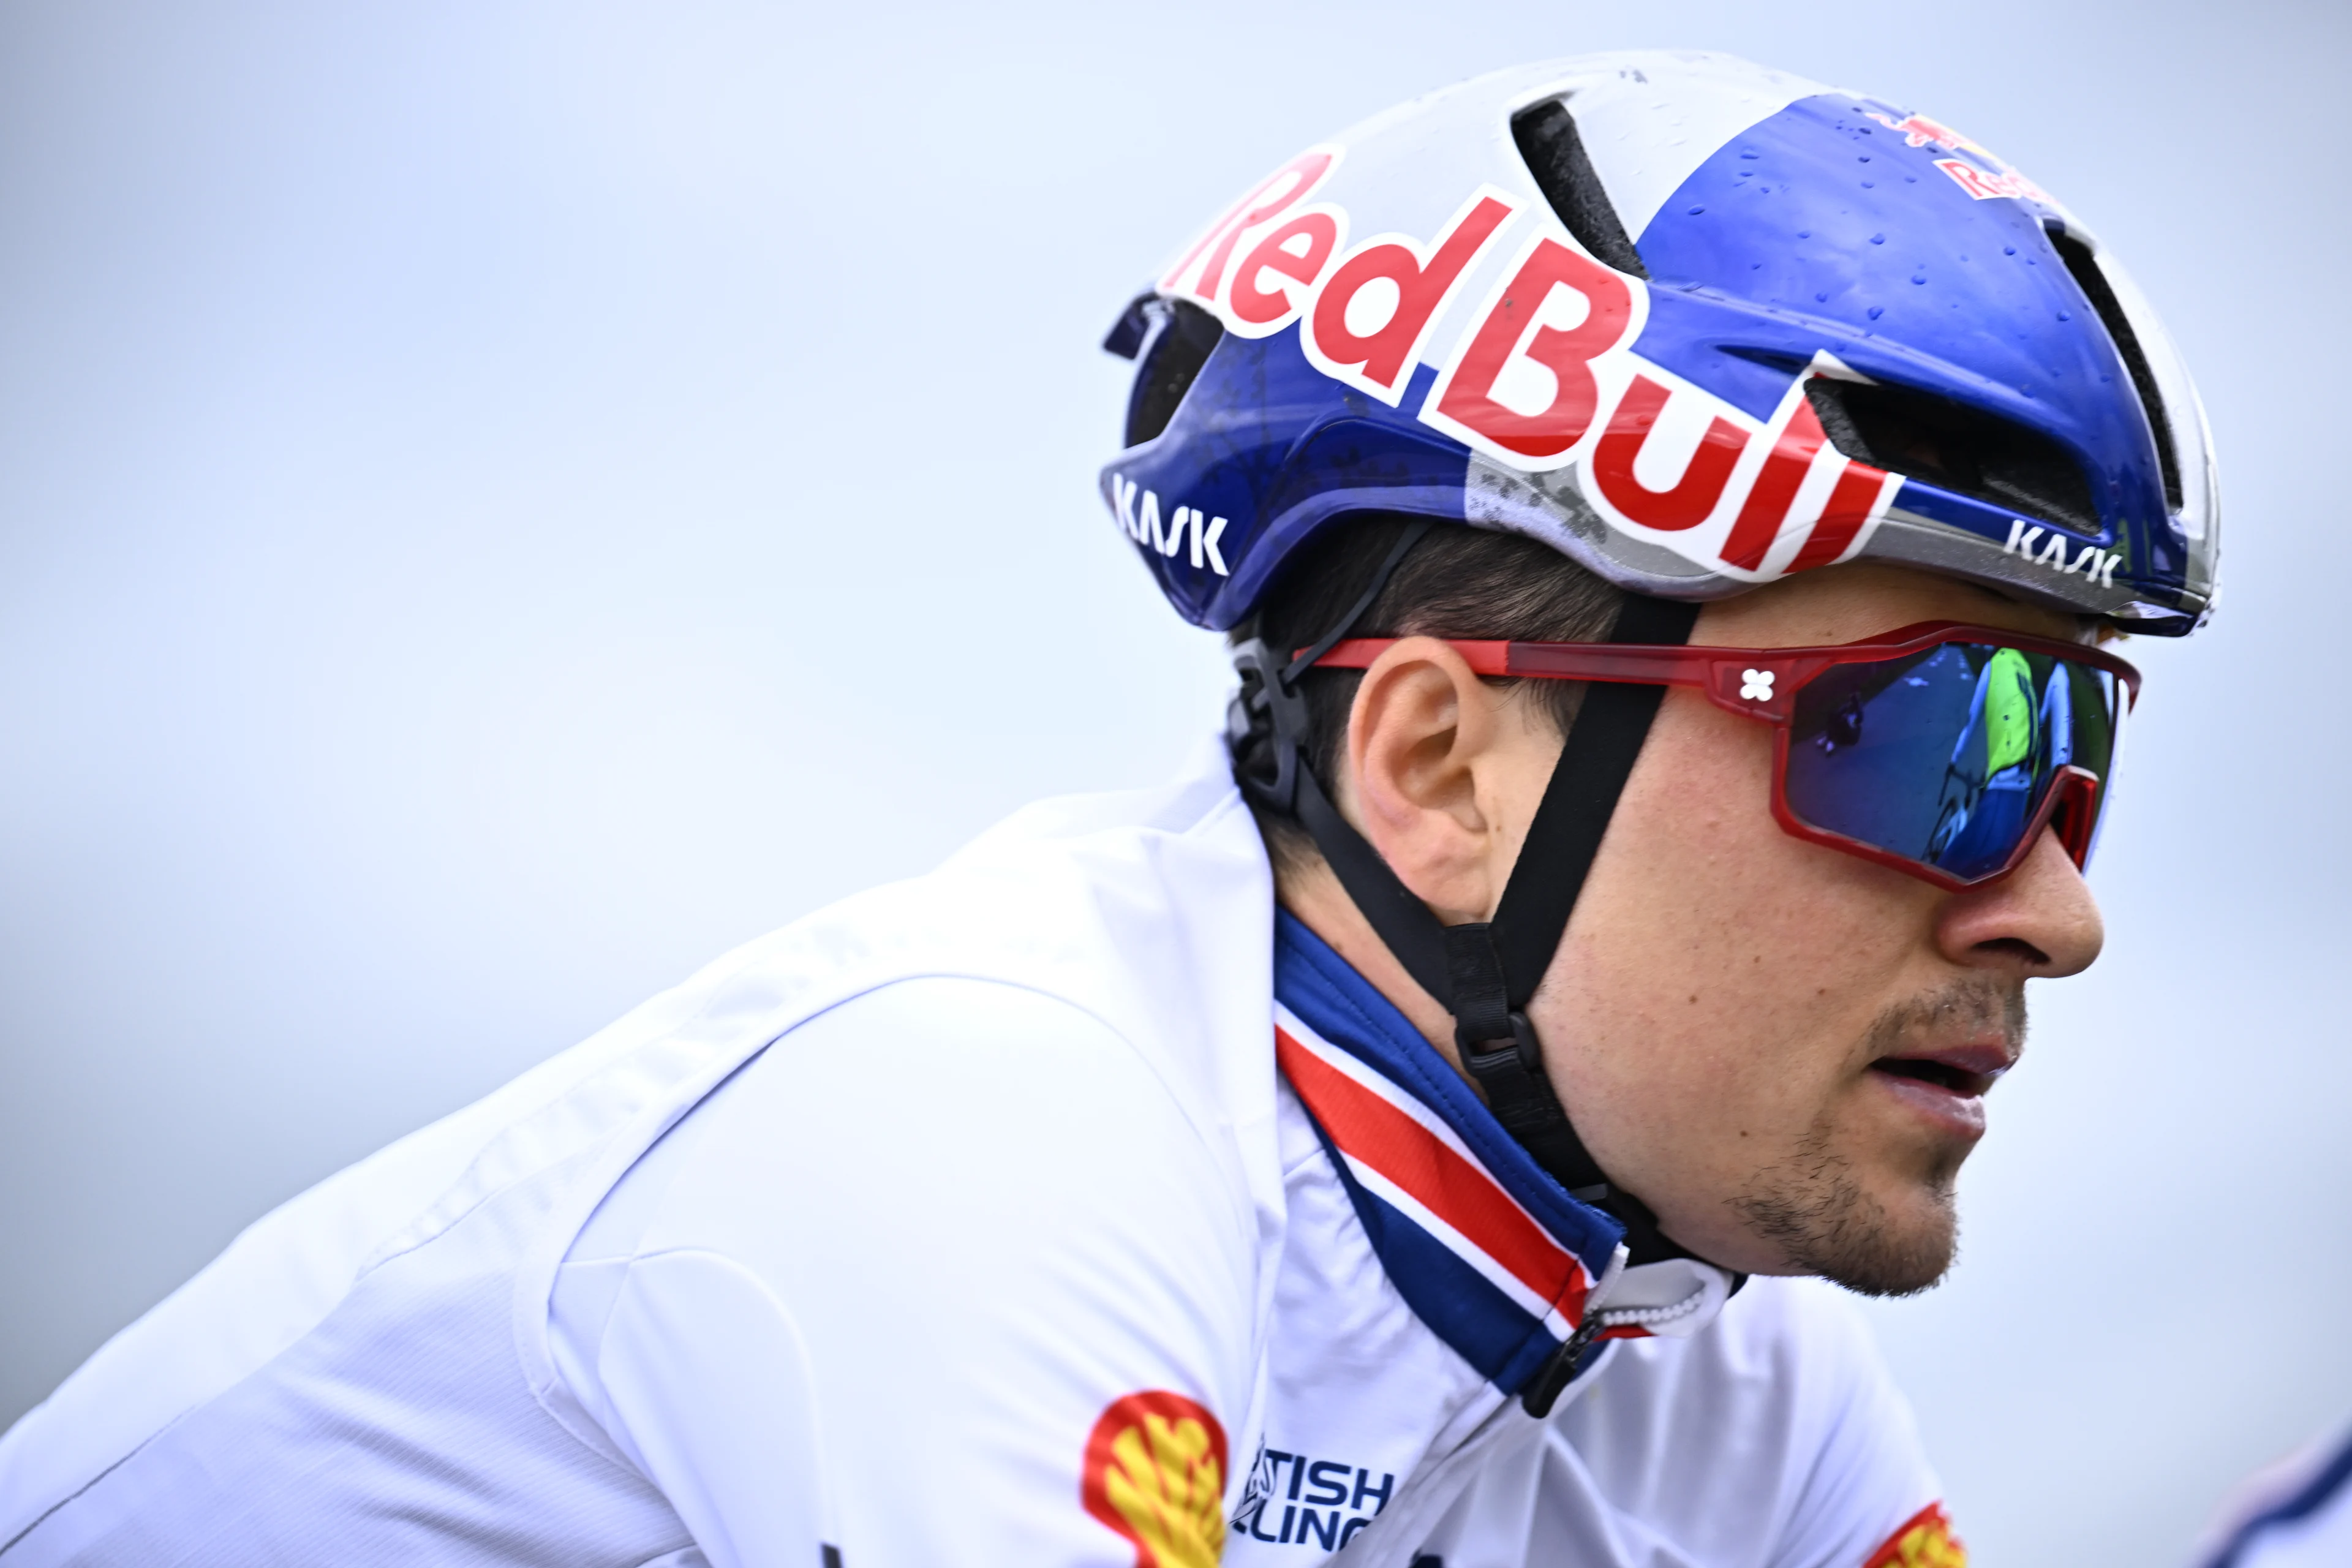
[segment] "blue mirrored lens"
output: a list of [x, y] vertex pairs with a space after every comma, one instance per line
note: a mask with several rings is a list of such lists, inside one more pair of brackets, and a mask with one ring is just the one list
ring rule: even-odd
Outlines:
[[2116, 677], [2087, 665], [1999, 646], [1949, 642], [1925, 652], [1882, 662], [1837, 666], [1796, 694], [1785, 789], [1790, 806], [1807, 824], [1937, 868], [1965, 881], [1990, 875], [2006, 863], [2042, 804], [2059, 768], [2075, 766], [2107, 781], [2121, 695]]

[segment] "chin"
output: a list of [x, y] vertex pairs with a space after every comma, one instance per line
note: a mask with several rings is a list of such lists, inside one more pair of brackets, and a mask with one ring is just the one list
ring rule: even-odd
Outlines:
[[1931, 1289], [1947, 1275], [1957, 1255], [1957, 1211], [1951, 1176], [1889, 1183], [1891, 1193], [1859, 1179], [1848, 1162], [1816, 1150], [1812, 1157], [1759, 1173], [1731, 1206], [1749, 1237], [1766, 1247], [1783, 1262], [1773, 1273], [1818, 1276], [1863, 1295], [1906, 1297]]
[[1903, 1297], [1921, 1293], [1942, 1282], [1957, 1258], [1957, 1222], [1948, 1209], [1936, 1220], [1888, 1225], [1871, 1233], [1843, 1238], [1839, 1247], [1805, 1260], [1804, 1273], [1818, 1275], [1857, 1293], [1880, 1297]]

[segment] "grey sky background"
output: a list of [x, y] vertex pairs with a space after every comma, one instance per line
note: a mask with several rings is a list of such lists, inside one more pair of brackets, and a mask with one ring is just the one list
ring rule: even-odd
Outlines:
[[1965, 1257], [1945, 1289], [1873, 1310], [1981, 1564], [2174, 1563], [2234, 1479], [2352, 1414], [2347, 941], [2339, 503], [2347, 204], [2338, 117], [2352, 13], [2329, 4], [1991, 0], [1969, 7], [1552, 3], [782, 7], [732, 4], [23, 4], [0, 8], [0, 1357], [3, 1423], [273, 1204], [570, 1043], [722, 950], [865, 883], [916, 872], [1026, 798], [1157, 779], [1218, 719], [1224, 674], [1214, 642], [1167, 614], [1090, 488], [1118, 426], [1124, 369], [1095, 347], [1119, 306], [1198, 223], [1296, 148], [1420, 89], [1514, 61], [1620, 46], [1717, 47], [1911, 105], [1996, 147], [2074, 207], [2138, 275], [2203, 383], [2224, 463], [2227, 591], [2215, 626], [2186, 646], [2133, 644], [2151, 679], [2095, 882], [2109, 908], [2110, 953], [2089, 977], [2038, 991], [2033, 1044], [1965, 1182]]

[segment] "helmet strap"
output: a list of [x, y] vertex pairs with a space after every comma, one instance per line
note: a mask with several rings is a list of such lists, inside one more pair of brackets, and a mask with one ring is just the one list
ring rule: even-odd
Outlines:
[[[1268, 807], [1294, 816], [1313, 839], [1339, 881], [1392, 955], [1454, 1017], [1457, 1054], [1501, 1124], [1575, 1197], [1612, 1213], [1624, 1226], [1632, 1264], [1694, 1256], [1662, 1235], [1648, 1207], [1613, 1184], [1587, 1150], [1550, 1082], [1527, 1006], [1550, 963], [1664, 693], [1660, 686], [1589, 683], [1493, 921], [1444, 926], [1333, 805], [1305, 755], [1306, 702], [1295, 683], [1319, 657], [1349, 634], [1426, 529], [1408, 530], [1358, 602], [1327, 637], [1292, 660], [1277, 662], [1259, 641], [1235, 650], [1244, 680], [1230, 724], [1237, 744], [1258, 723], [1270, 729], [1276, 776], [1243, 779], [1244, 787]], [[1653, 645], [1685, 643], [1698, 613], [1696, 605], [1628, 595], [1608, 641]]]

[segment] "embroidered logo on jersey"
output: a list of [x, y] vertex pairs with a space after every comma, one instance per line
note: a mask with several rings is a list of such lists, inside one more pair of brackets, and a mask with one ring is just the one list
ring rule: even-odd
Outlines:
[[1515, 1392], [1575, 1330], [1593, 1279], [1585, 1264], [1504, 1189], [1446, 1120], [1364, 1058], [1323, 1038], [1286, 1006], [1277, 1005], [1276, 1055], [1282, 1072], [1330, 1144], [1368, 1235], [1388, 1274], [1420, 1318], [1505, 1393]]
[[1864, 1564], [1864, 1568], [1967, 1568], [1968, 1557], [1964, 1546], [1951, 1531], [1951, 1525], [1940, 1503], [1932, 1503], [1901, 1525], [1890, 1539]]
[[1262, 1443], [1232, 1525], [1233, 1532], [1271, 1544], [1313, 1545], [1326, 1552], [1344, 1548], [1384, 1508], [1396, 1485], [1393, 1473], [1375, 1474], [1363, 1467], [1273, 1449]]
[[1087, 1512], [1134, 1545], [1136, 1568], [1214, 1568], [1222, 1553], [1225, 1531], [1222, 1499], [1228, 1460], [1226, 1437], [1220, 1424], [1202, 1405], [1181, 1394], [1167, 1391], [1147, 1391], [1126, 1395], [1107, 1406], [1086, 1442], [1081, 1497]]

